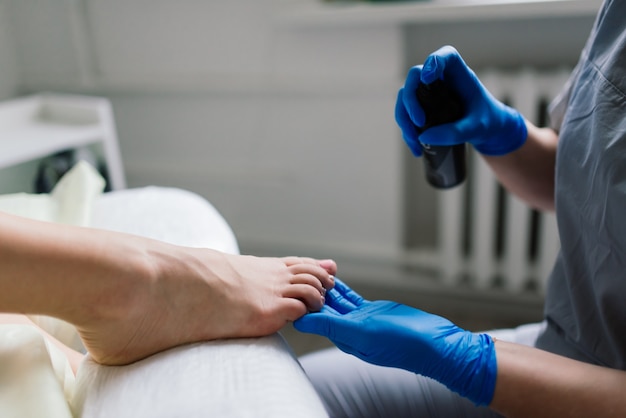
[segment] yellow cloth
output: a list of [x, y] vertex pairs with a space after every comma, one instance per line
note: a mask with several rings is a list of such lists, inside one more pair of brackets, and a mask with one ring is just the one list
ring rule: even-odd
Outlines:
[[69, 363], [63, 353], [51, 344], [47, 343], [40, 330], [31, 325], [0, 325], [0, 393], [0, 415], [4, 418], [36, 418], [40, 417], [53, 418], [72, 418], [68, 400], [74, 389], [74, 376], [71, 370]]
[[[46, 339], [43, 333], [34, 325], [0, 325], [0, 398], [0, 417], [7, 418], [15, 417], [24, 418], [33, 417], [60, 418], [71, 417], [69, 402], [74, 391], [75, 379], [69, 363], [64, 354]], [[35, 194], [19, 193], [0, 196], [0, 211], [38, 220], [83, 226], [89, 226], [95, 200], [100, 196], [104, 188], [104, 180], [95, 169], [85, 162], [79, 162], [61, 179], [50, 194]], [[63, 343], [77, 350], [82, 350], [82, 344], [75, 328], [70, 324], [55, 318], [43, 316], [30, 316], [31, 320]]]

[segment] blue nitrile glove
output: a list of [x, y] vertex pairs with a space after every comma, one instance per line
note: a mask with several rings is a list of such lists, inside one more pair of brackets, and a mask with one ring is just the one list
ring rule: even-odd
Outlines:
[[[453, 145], [467, 142], [473, 145], [477, 151], [485, 155], [498, 156], [512, 152], [523, 145], [527, 137], [527, 130], [524, 118], [519, 112], [495, 99], [482, 84], [475, 74], [465, 63], [457, 51], [452, 46], [445, 46], [430, 55], [423, 65], [413, 67], [409, 72], [403, 88], [399, 90], [395, 112], [396, 120], [402, 131], [404, 140], [416, 156], [422, 155], [419, 142], [431, 145]], [[416, 93], [419, 83], [429, 84], [440, 78], [459, 95], [463, 104], [464, 116], [455, 122], [434, 126], [422, 132], [418, 127], [423, 127], [425, 122], [424, 112], [417, 99]]]
[[326, 293], [326, 303], [320, 312], [310, 312], [293, 323], [298, 331], [326, 336], [342, 351], [356, 356], [367, 362], [383, 366], [400, 368], [435, 379], [461, 395], [468, 398], [478, 405], [487, 405], [491, 402], [495, 388], [497, 369], [495, 349], [492, 338], [485, 334], [475, 334], [461, 329], [446, 319], [408, 306], [388, 301], [369, 301], [364, 299], [340, 280], [336, 279], [334, 288]]

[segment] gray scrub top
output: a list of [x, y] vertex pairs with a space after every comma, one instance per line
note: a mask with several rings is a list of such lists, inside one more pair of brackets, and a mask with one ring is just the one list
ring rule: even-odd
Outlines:
[[557, 153], [556, 176], [556, 209], [561, 245], [561, 250], [548, 284], [545, 312], [548, 326], [536, 343], [537, 347], [583, 361], [626, 370], [626, 1], [620, 0], [613, 1], [607, 0], [601, 9], [578, 64], [564, 92], [552, 106], [552, 119], [560, 133]]

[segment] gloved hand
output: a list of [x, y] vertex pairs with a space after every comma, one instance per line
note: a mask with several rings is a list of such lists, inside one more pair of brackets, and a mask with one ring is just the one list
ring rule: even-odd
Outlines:
[[388, 301], [369, 301], [364, 299], [336, 277], [334, 288], [326, 293], [326, 303], [320, 312], [309, 313], [294, 322], [295, 328], [302, 332], [313, 333], [327, 337], [342, 351], [356, 356], [367, 362], [383, 366], [400, 368], [435, 379], [454, 391], [480, 405], [487, 405], [491, 402], [495, 388], [497, 368], [495, 350], [492, 338], [485, 334], [475, 334], [461, 329], [445, 319], [408, 306]]
[[[430, 55], [422, 66], [415, 66], [409, 71], [404, 87], [400, 89], [397, 99], [395, 113], [396, 120], [402, 131], [404, 140], [416, 156], [422, 155], [420, 142], [431, 145], [453, 145], [467, 142], [473, 145], [477, 151], [485, 155], [496, 156], [507, 154], [523, 146], [527, 136], [527, 130], [524, 118], [518, 111], [500, 102], [491, 95], [453, 47], [445, 46]], [[459, 95], [463, 104], [464, 116], [455, 122], [432, 127], [422, 132], [420, 128], [425, 124], [424, 112], [417, 99], [416, 93], [419, 83], [429, 84], [440, 78]]]

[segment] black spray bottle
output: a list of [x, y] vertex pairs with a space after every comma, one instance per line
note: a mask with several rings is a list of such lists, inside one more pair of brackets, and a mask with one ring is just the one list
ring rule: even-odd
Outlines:
[[[443, 189], [454, 187], [464, 181], [466, 173], [465, 154], [465, 143], [451, 146], [435, 146], [421, 143], [423, 153], [426, 178], [433, 187]], [[453, 122], [461, 118], [463, 113], [462, 103], [459, 96], [441, 80], [439, 79], [429, 84], [420, 83], [416, 92], [418, 100], [425, 113], [425, 124], [422, 131], [436, 125]]]

